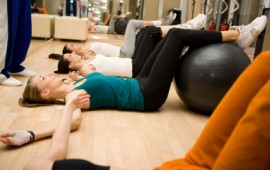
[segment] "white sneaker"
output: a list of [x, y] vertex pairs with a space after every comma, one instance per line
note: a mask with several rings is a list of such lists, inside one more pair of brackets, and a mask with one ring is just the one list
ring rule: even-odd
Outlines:
[[206, 15], [204, 14], [198, 14], [196, 17], [186, 22], [186, 24], [188, 24], [192, 26], [192, 28], [190, 29], [199, 30], [201, 29], [204, 28], [206, 21]]
[[175, 14], [174, 12], [173, 15], [171, 22], [168, 24], [171, 25], [173, 23], [177, 16], [176, 12]]
[[14, 76], [19, 76], [32, 77], [36, 75], [37, 75], [37, 73], [33, 71], [25, 69], [23, 71], [14, 73], [9, 73]]
[[173, 11], [170, 11], [169, 15], [167, 16], [169, 17], [173, 17]]
[[175, 28], [186, 29], [191, 29], [198, 30], [202, 29], [205, 25], [206, 21], [206, 15], [204, 14], [198, 14], [196, 17], [190, 20], [183, 24], [179, 24], [175, 26]]
[[175, 12], [174, 14], [171, 10], [170, 14], [163, 19], [161, 25], [171, 25], [175, 19], [177, 15]]
[[0, 83], [6, 80], [8, 78], [2, 74], [0, 74]]
[[240, 26], [233, 26], [229, 29], [232, 30], [237, 30], [240, 32], [240, 36], [238, 40], [236, 41], [237, 45], [243, 49], [245, 49], [250, 46], [250, 45], [258, 36], [264, 29], [266, 25], [267, 21], [267, 17], [264, 15], [260, 17], [258, 17], [255, 19], [249, 24], [245, 26], [244, 25]]
[[206, 21], [206, 15], [204, 14], [198, 14], [196, 17], [186, 22], [187, 23], [177, 25], [176, 28], [186, 29], [190, 29], [199, 30], [203, 28], [204, 28]]
[[11, 76], [9, 78], [5, 80], [0, 83], [1, 85], [10, 86], [18, 86], [22, 85], [22, 82], [16, 79]]
[[168, 21], [172, 16], [173, 15], [172, 10], [169, 14], [170, 15], [168, 15], [164, 18], [160, 20], [162, 21], [161, 25], [167, 25]]
[[174, 26], [174, 28], [187, 29], [192, 29], [192, 25], [190, 24], [185, 23], [183, 24], [178, 24]]

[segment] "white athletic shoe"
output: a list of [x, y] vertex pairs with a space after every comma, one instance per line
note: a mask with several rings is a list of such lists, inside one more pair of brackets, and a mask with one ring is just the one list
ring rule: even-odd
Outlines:
[[173, 14], [172, 20], [170, 24], [172, 24], [175, 19], [176, 19], [177, 15], [178, 14], [174, 13]]
[[25, 69], [24, 70], [20, 72], [10, 73], [11, 75], [15, 76], [19, 76], [32, 77], [36, 75], [37, 75], [37, 73], [33, 71]]
[[1, 83], [7, 79], [7, 77], [0, 73], [0, 83]]
[[169, 16], [169, 17], [173, 17], [173, 13], [174, 15], [173, 11], [170, 11]]
[[11, 76], [10, 77], [0, 83], [1, 85], [8, 86], [18, 86], [22, 85], [22, 82], [16, 79]]
[[196, 17], [186, 22], [187, 23], [177, 25], [176, 28], [188, 29], [199, 30], [203, 28], [204, 28], [206, 21], [206, 15], [204, 14], [198, 14]]
[[250, 46], [251, 44], [258, 36], [264, 29], [266, 25], [267, 21], [267, 17], [264, 15], [260, 17], [258, 17], [255, 19], [249, 24], [245, 26], [244, 25], [238, 26], [233, 26], [229, 29], [232, 30], [237, 30], [240, 32], [240, 36], [238, 40], [236, 41], [237, 45], [244, 49]]
[[174, 28], [187, 29], [192, 29], [192, 25], [185, 23], [183, 24], [178, 24], [174, 26]]
[[161, 25], [171, 25], [172, 23], [175, 19], [177, 15], [175, 12], [174, 14], [171, 10], [170, 14], [163, 19]]

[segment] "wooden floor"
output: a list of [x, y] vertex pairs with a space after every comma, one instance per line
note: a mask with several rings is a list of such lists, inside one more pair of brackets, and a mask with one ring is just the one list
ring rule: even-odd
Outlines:
[[[178, 97], [172, 84], [172, 86], [167, 101], [159, 111], [150, 113], [133, 112], [112, 110], [87, 111], [83, 113], [82, 123], [79, 129], [71, 134], [70, 138], [69, 147], [68, 158], [79, 158], [86, 159], [98, 164], [116, 166], [124, 169], [141, 170], [147, 170], [152, 169], [166, 161], [178, 158], [184, 156], [194, 143], [208, 120], [208, 117], [188, 110]], [[27, 130], [42, 129], [47, 127], [56, 125], [62, 112], [63, 106], [53, 106], [34, 108], [23, 108], [18, 105], [18, 100], [21, 96], [25, 85], [28, 78], [22, 77], [16, 77], [25, 83], [19, 87], [12, 87], [0, 86], [0, 132], [9, 129], [23, 129]], [[31, 43], [27, 58], [23, 65], [29, 69], [37, 71], [39, 74], [51, 72], [56, 70], [57, 61], [48, 59], [48, 54], [53, 53], [61, 53], [63, 46], [69, 41], [52, 40], [43, 40], [33, 39]], [[19, 170], [29, 159], [46, 151], [50, 142], [50, 138], [18, 148], [10, 147], [0, 144], [0, 170]], [[106, 42], [118, 45], [122, 44], [123, 37], [118, 35], [97, 34], [89, 35], [89, 39], [85, 42], [73, 42], [88, 45], [95, 41]]]

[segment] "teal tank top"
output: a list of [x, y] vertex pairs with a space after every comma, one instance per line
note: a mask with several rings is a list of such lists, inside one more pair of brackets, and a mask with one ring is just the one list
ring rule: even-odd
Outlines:
[[[90, 74], [85, 77], [86, 81], [81, 85], [75, 88], [74, 90], [78, 89], [82, 89], [86, 91], [90, 96], [90, 106], [89, 110], [92, 110], [100, 108], [116, 108], [120, 110], [134, 110], [143, 111], [144, 107], [144, 99], [139, 87], [137, 80], [129, 78], [125, 78], [114, 76], [105, 76], [100, 73], [97, 72]], [[75, 84], [82, 80], [82, 79], [75, 82]]]

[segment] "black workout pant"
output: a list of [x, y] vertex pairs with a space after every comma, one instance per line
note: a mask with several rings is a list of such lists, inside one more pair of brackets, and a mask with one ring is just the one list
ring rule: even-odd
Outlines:
[[55, 161], [53, 165], [52, 170], [108, 170], [110, 169], [109, 166], [103, 166], [97, 165], [85, 160], [79, 159], [67, 159], [65, 160], [61, 160]]
[[162, 39], [161, 34], [161, 28], [159, 27], [150, 26], [141, 30], [136, 36], [135, 48], [134, 53], [132, 57], [132, 71], [133, 77], [136, 77], [141, 71], [148, 58], [157, 45]]
[[144, 97], [144, 111], [151, 111], [156, 110], [161, 107], [164, 103], [168, 95], [169, 90], [178, 64], [180, 55], [181, 55], [184, 46], [195, 47], [202, 46], [222, 42], [222, 36], [220, 32], [215, 32], [196, 30], [186, 30], [174, 28], [169, 31], [167, 35], [157, 46], [151, 54], [145, 64], [140, 74], [136, 78], [139, 83], [141, 91]]

